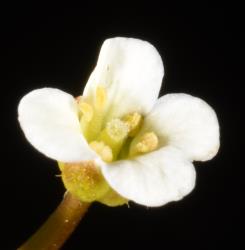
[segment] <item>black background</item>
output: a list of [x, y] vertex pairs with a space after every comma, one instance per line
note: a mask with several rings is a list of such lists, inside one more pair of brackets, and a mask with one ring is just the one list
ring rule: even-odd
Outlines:
[[107, 38], [117, 36], [135, 37], [149, 41], [157, 48], [163, 59], [165, 68], [165, 77], [161, 94], [175, 92], [183, 92], [203, 98], [217, 111], [221, 129], [221, 146], [219, 154], [212, 161], [195, 164], [197, 172], [197, 181], [195, 190], [182, 201], [157, 208], [147, 208], [131, 203], [130, 207], [111, 208], [95, 203], [63, 249], [96, 249], [97, 247], [111, 249], [122, 247], [126, 249], [137, 249], [143, 246], [153, 249], [181, 248], [196, 249], [220, 249], [223, 244], [234, 248], [242, 238], [241, 226], [244, 195], [243, 188], [244, 179], [241, 173], [243, 166], [241, 159], [243, 146], [238, 143], [243, 133], [242, 126], [243, 107], [242, 88], [242, 47], [244, 43], [242, 39], [242, 17], [238, 7], [222, 6], [191, 6], [167, 8], [164, 4], [157, 6], [153, 2], [141, 3], [137, 7], [116, 2], [112, 5], [85, 5], [77, 7], [36, 5], [32, 6], [14, 5], [2, 10], [2, 37], [3, 71], [1, 83], [1, 127], [2, 156], [1, 161], [1, 234], [0, 249], [15, 249], [35, 231], [55, 208], [61, 199], [64, 189], [60, 180], [55, 174], [59, 173], [55, 162], [46, 158], [31, 147], [24, 137], [17, 122], [16, 108], [21, 97], [29, 91], [46, 86], [59, 88], [76, 96], [80, 94], [96, 62], [101, 43]]

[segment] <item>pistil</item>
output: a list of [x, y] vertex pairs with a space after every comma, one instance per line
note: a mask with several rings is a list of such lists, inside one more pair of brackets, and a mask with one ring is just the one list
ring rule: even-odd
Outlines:
[[118, 155], [128, 135], [129, 131], [129, 129], [126, 123], [125, 123], [119, 119], [114, 119], [107, 123], [105, 128], [101, 133], [98, 139], [100, 141], [102, 141], [112, 149], [113, 156], [113, 160], [115, 160]]

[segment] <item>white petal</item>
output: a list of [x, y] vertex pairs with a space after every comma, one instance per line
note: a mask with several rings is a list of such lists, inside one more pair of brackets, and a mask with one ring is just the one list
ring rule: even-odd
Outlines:
[[148, 116], [145, 118], [146, 127], [150, 127], [166, 144], [174, 146], [182, 150], [190, 160], [206, 161], [214, 157], [218, 151], [219, 147], [219, 124], [215, 112], [207, 103], [200, 99], [186, 94], [169, 94], [160, 98], [155, 106]]
[[162, 61], [160, 56], [155, 48], [150, 43], [138, 39], [117, 37], [105, 41], [102, 46], [96, 68], [91, 75], [84, 91], [84, 95], [93, 99], [95, 95], [96, 86], [100, 85], [104, 86], [107, 91], [108, 98], [107, 107], [109, 109], [111, 117], [119, 117], [130, 112], [138, 112], [145, 115], [153, 106], [157, 98], [159, 93], [164, 72]]
[[195, 170], [191, 162], [185, 159], [181, 151], [173, 147], [165, 147], [158, 150], [130, 160], [119, 161], [102, 167], [102, 171], [106, 179], [114, 190], [124, 197], [137, 203], [148, 206], [161, 206], [169, 202], [179, 200], [189, 193], [195, 187]]
[[27, 139], [34, 147], [47, 156], [53, 159], [64, 162], [78, 162], [84, 160], [90, 160], [96, 157], [95, 153], [91, 150], [80, 131], [80, 127], [78, 119], [76, 102], [72, 96], [58, 89], [46, 88], [35, 90], [29, 93], [22, 98], [19, 104], [18, 111], [20, 125]]

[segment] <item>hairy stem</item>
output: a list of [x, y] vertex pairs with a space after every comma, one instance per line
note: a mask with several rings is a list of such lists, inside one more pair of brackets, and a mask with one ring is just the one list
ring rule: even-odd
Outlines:
[[78, 199], [68, 192], [64, 196], [63, 200], [57, 208], [53, 213], [35, 234], [28, 239], [18, 250], [53, 250], [60, 249], [65, 242], [74, 230], [82, 218], [85, 214], [87, 210], [91, 203], [81, 203]]

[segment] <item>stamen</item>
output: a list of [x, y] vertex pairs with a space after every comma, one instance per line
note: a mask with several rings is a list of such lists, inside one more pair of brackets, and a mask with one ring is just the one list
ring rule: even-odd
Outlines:
[[87, 120], [83, 119], [81, 121], [81, 126], [83, 133], [86, 138], [88, 142], [90, 142], [96, 139], [100, 133], [101, 131], [102, 126], [104, 117], [104, 113], [103, 110], [105, 106], [106, 100], [106, 91], [104, 87], [100, 86], [98, 86], [96, 90], [95, 103], [94, 101], [93, 106], [88, 105], [90, 106], [85, 105], [82, 107], [87, 115], [85, 118], [87, 118]]
[[101, 110], [104, 108], [106, 101], [107, 97], [105, 88], [101, 86], [98, 86], [96, 90], [96, 96], [95, 105], [96, 109]]
[[93, 107], [87, 103], [85, 102], [79, 102], [78, 104], [83, 116], [82, 115], [82, 120], [83, 118], [86, 122], [90, 122], [92, 120], [93, 116]]
[[132, 147], [130, 150], [130, 156], [133, 156], [144, 153], [148, 153], [154, 151], [158, 146], [158, 139], [157, 135], [153, 132], [147, 132], [141, 136], [136, 144], [132, 146]]
[[113, 160], [113, 156], [111, 148], [103, 143], [104, 142], [94, 141], [90, 143], [90, 147], [98, 154], [100, 155], [103, 161], [107, 162], [111, 162]]
[[143, 118], [139, 113], [135, 112], [124, 116], [122, 119], [128, 126], [129, 128], [129, 136], [133, 137], [139, 130], [143, 120]]

